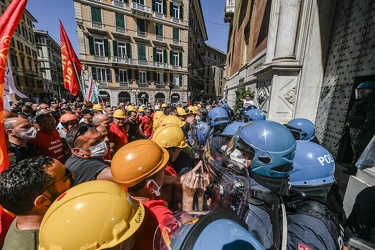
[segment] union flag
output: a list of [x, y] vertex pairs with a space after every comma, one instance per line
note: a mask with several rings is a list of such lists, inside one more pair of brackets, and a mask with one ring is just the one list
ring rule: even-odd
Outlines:
[[78, 76], [82, 68], [82, 66], [74, 50], [68, 37], [60, 19], [60, 39], [61, 53], [63, 70], [64, 88], [70, 91], [73, 96], [77, 95], [80, 88], [79, 82], [79, 78]]

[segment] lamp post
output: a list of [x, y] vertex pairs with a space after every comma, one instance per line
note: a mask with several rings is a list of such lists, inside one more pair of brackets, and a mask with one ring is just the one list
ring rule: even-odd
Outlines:
[[169, 88], [170, 90], [169, 91], [170, 103], [172, 103], [172, 97], [171, 92], [173, 88], [173, 84], [171, 81], [169, 84]]
[[200, 92], [201, 102], [203, 105], [203, 95], [204, 91], [202, 90]]

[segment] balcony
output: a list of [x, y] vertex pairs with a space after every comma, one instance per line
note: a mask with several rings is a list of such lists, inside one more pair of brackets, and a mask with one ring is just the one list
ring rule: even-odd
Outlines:
[[173, 41], [173, 44], [179, 45], [180, 44], [180, 40], [176, 39], [173, 39], [172, 43]]
[[130, 87], [130, 82], [119, 82], [119, 86], [122, 87]]
[[142, 12], [148, 14], [152, 14], [152, 12], [151, 8], [144, 5], [138, 3], [132, 2], [131, 7], [133, 11], [137, 11]]
[[123, 57], [112, 57], [112, 62], [115, 63], [128, 64], [132, 64], [132, 60], [131, 58]]
[[154, 83], [156, 87], [157, 88], [162, 89], [160, 88], [165, 88], [166, 87], [166, 83], [165, 82], [161, 82], [155, 81]]
[[127, 34], [127, 32], [126, 28], [118, 27], [116, 27], [115, 31], [117, 32], [115, 33], [126, 34]]
[[91, 22], [91, 27], [97, 29], [104, 30], [104, 24], [96, 22]]
[[154, 62], [154, 67], [168, 69], [168, 64], [167, 63], [159, 62]]
[[137, 82], [139, 88], [148, 88], [148, 83], [146, 82], [147, 83], [142, 82], [141, 84], [141, 82]]
[[225, 22], [232, 22], [235, 8], [235, 0], [226, 0], [225, 9], [224, 23]]
[[164, 42], [164, 37], [159, 35], [155, 35], [155, 40], [158, 41]]
[[107, 57], [98, 55], [94, 55], [94, 60], [98, 62], [108, 62], [108, 58]]
[[147, 36], [147, 32], [139, 31], [137, 31], [137, 36], [142, 38], [146, 38]]
[[113, 0], [112, 3], [114, 6], [124, 8], [126, 7], [126, 3], [125, 3], [122, 1], [117, 0]]
[[106, 81], [104, 81], [96, 80], [96, 83], [99, 84], [99, 88], [101, 86], [108, 86], [108, 82]]
[[154, 12], [153, 15], [153, 17], [161, 19], [164, 19], [165, 15], [164, 17], [164, 14], [158, 12]]
[[171, 69], [174, 70], [181, 70], [181, 67], [178, 65], [171, 65]]
[[179, 18], [173, 17], [171, 19], [172, 22], [177, 23], [179, 24], [181, 20]]

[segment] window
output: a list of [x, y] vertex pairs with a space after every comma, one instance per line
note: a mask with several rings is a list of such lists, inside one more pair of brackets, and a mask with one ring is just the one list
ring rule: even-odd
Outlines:
[[144, 0], [136, 0], [137, 3], [143, 5], [144, 5]]
[[146, 21], [142, 19], [137, 19], [137, 31], [143, 32], [147, 32], [146, 27]]
[[94, 45], [95, 51], [95, 55], [98, 56], [105, 56], [104, 49], [104, 43], [103, 39], [95, 39]]
[[25, 45], [26, 54], [31, 56], [31, 49], [27, 46]]
[[170, 64], [173, 66], [182, 66], [182, 53], [180, 52], [171, 51], [170, 54]]
[[175, 18], [179, 18], [179, 6], [177, 5], [172, 4], [171, 9], [171, 16]]
[[163, 25], [159, 23], [155, 23], [155, 32], [156, 36], [163, 37]]
[[138, 44], [138, 60], [147, 60], [146, 55], [146, 46], [142, 44]]
[[115, 41], [117, 40], [113, 40], [113, 54], [115, 57], [126, 58], [131, 58], [131, 47], [130, 43], [120, 42]]
[[110, 69], [106, 68], [100, 68], [92, 67], [92, 75], [93, 79], [98, 81], [99, 82], [110, 82], [111, 80], [111, 76]]
[[125, 27], [124, 15], [122, 14], [117, 13], [115, 14], [116, 22], [116, 27], [122, 28], [126, 28]]
[[130, 81], [127, 79], [129, 79], [128, 76], [128, 71], [126, 70], [119, 70], [119, 76], [118, 74], [119, 80], [119, 82], [122, 83]]
[[164, 74], [162, 73], [158, 73], [160, 72], [156, 73], [156, 79], [155, 79], [158, 84], [163, 84], [164, 82]]
[[153, 10], [159, 13], [163, 13], [163, 0], [155, 0], [155, 10]]
[[176, 74], [173, 74], [173, 85], [178, 86], [180, 86], [181, 78], [180, 80], [180, 75]]
[[101, 14], [101, 10], [99, 8], [91, 7], [91, 12], [92, 22], [101, 23], [102, 23]]
[[173, 26], [173, 40], [180, 40], [180, 30], [178, 28], [174, 28]]
[[147, 75], [145, 71], [139, 71], [139, 83], [147, 83]]
[[127, 57], [127, 53], [126, 44], [124, 43], [118, 43], [118, 56], [122, 58], [126, 58]]
[[17, 46], [18, 50], [22, 51], [23, 52], [24, 51], [22, 42], [18, 41], [17, 42]]
[[156, 62], [161, 62], [162, 64], [163, 60], [163, 50], [161, 49], [156, 49]]

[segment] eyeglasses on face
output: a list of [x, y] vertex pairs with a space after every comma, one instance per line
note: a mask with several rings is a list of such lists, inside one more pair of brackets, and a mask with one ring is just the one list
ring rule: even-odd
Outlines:
[[76, 133], [73, 139], [72, 146], [75, 147], [75, 142], [78, 137], [85, 134], [88, 130], [95, 129], [95, 126], [91, 124], [88, 124], [84, 125], [78, 128]]
[[63, 183], [66, 183], [69, 179], [71, 182], [74, 176], [74, 172], [73, 174], [68, 168], [65, 168], [65, 173], [63, 177], [51, 183], [44, 188], [42, 189], [41, 194], [49, 188], [57, 183], [61, 181], [63, 181]]

